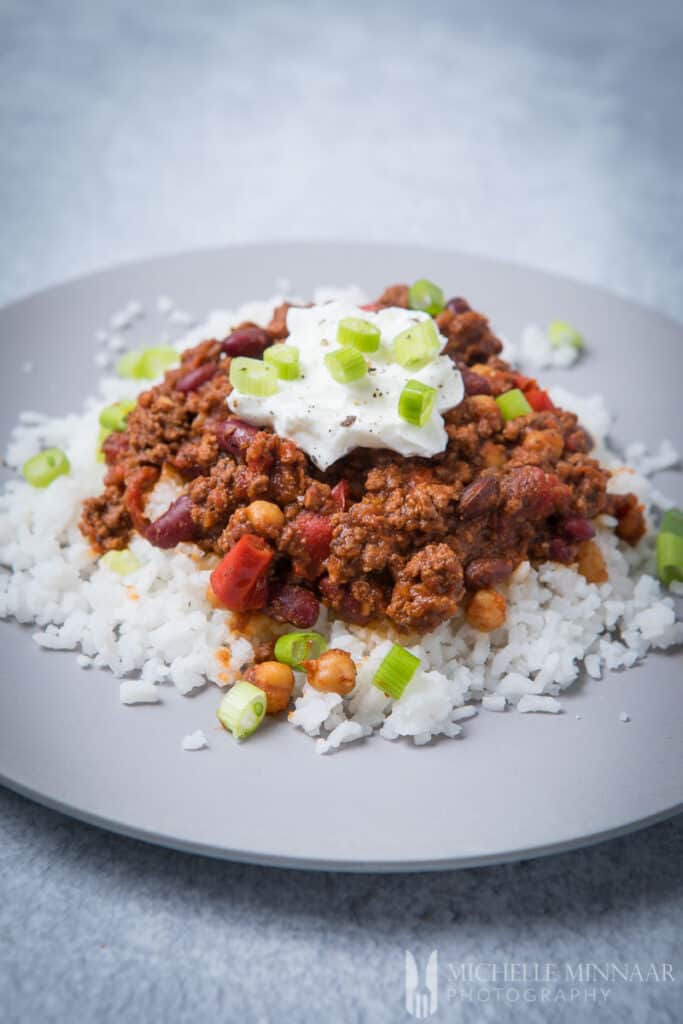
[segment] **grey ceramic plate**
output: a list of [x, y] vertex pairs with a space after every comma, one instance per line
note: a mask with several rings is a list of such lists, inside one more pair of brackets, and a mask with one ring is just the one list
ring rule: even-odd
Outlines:
[[[310, 739], [285, 725], [270, 724], [241, 747], [214, 725], [218, 691], [213, 688], [188, 699], [169, 689], [161, 706], [121, 707], [116, 679], [105, 673], [79, 671], [73, 655], [40, 651], [17, 624], [0, 624], [2, 655], [0, 695], [0, 780], [17, 791], [89, 822], [158, 843], [222, 857], [288, 866], [382, 871], [465, 866], [527, 857], [596, 842], [675, 813], [683, 801], [683, 692], [680, 654], [654, 656], [633, 670], [578, 684], [562, 699], [567, 712], [559, 716], [482, 713], [466, 724], [466, 740], [436, 742], [426, 749], [374, 740], [325, 758], [315, 755]], [[429, 276], [490, 314], [498, 330], [514, 336], [529, 319], [544, 323], [560, 315], [581, 326], [588, 338], [589, 354], [576, 369], [543, 376], [579, 391], [603, 390], [616, 414], [614, 435], [618, 440], [680, 438], [679, 392], [683, 359], [683, 330], [672, 322], [605, 293], [546, 274], [462, 255], [407, 247], [295, 244], [236, 248], [167, 257], [103, 272], [41, 293], [0, 311], [3, 363], [0, 433], [3, 443], [20, 409], [35, 408], [58, 414], [77, 407], [95, 382], [93, 331], [133, 297], [153, 311], [156, 296], [166, 294], [196, 313], [272, 293], [276, 278], [287, 276], [302, 295], [318, 284], [359, 282], [373, 295], [386, 283]], [[196, 753], [181, 752], [180, 738], [197, 727], [206, 730], [211, 749]], [[658, 483], [681, 502], [683, 490], [676, 474], [664, 474]], [[162, 323], [152, 314], [136, 330], [148, 344]], [[19, 371], [26, 359], [36, 364], [30, 376]], [[622, 709], [632, 717], [627, 725], [618, 720]]]

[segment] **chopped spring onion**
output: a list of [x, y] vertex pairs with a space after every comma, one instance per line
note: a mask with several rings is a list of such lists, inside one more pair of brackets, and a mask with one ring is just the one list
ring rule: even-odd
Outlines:
[[380, 664], [372, 680], [373, 684], [395, 700], [400, 698], [411, 680], [420, 664], [420, 659], [399, 645], [393, 645]]
[[381, 334], [379, 327], [364, 319], [355, 317], [348, 317], [339, 321], [337, 333], [337, 342], [343, 346], [350, 346], [362, 352], [370, 353], [378, 351]]
[[408, 304], [411, 309], [424, 311], [434, 317], [443, 310], [445, 306], [444, 293], [440, 287], [427, 279], [420, 279], [410, 287], [408, 295]]
[[299, 349], [293, 345], [275, 344], [266, 349], [263, 354], [263, 361], [274, 368], [279, 379], [292, 380], [298, 379], [300, 375], [299, 358]]
[[177, 350], [169, 346], [151, 347], [143, 350], [141, 363], [142, 377], [146, 379], [154, 379], [163, 374], [166, 370], [180, 361], [180, 356]]
[[436, 402], [437, 392], [435, 388], [412, 379], [407, 381], [399, 397], [398, 408], [399, 416], [408, 423], [422, 428], [430, 418]]
[[229, 731], [238, 739], [245, 739], [254, 733], [262, 723], [266, 709], [266, 695], [264, 691], [246, 681], [237, 681], [222, 700], [217, 711], [217, 716], [222, 726]]
[[674, 581], [683, 582], [683, 512], [677, 509], [670, 509], [664, 515], [656, 541], [657, 572], [660, 579], [667, 587]]
[[122, 400], [103, 409], [100, 414], [99, 419], [100, 425], [110, 431], [123, 432], [126, 428], [126, 423], [128, 415], [135, 407], [136, 401]]
[[413, 326], [401, 332], [393, 339], [392, 346], [396, 361], [407, 370], [417, 371], [430, 363], [439, 352], [441, 345], [434, 323], [430, 320], [424, 320], [417, 323]]
[[121, 550], [110, 550], [99, 559], [100, 563], [116, 574], [123, 576], [133, 573], [139, 568], [141, 564], [135, 555], [128, 548]]
[[100, 425], [98, 433], [96, 452], [96, 457], [98, 462], [105, 462], [105, 457], [102, 446], [106, 439], [113, 431], [106, 427]]
[[515, 388], [495, 398], [504, 421], [508, 421], [521, 416], [527, 415], [533, 411], [531, 406], [520, 389]]
[[339, 383], [346, 384], [354, 382], [367, 375], [367, 364], [361, 353], [354, 348], [348, 347], [343, 347], [325, 355], [324, 362], [331, 376]]
[[117, 375], [124, 378], [132, 378], [136, 379], [141, 377], [140, 368], [142, 357], [142, 350], [135, 350], [127, 352], [119, 358], [116, 367]]
[[116, 371], [120, 377], [138, 379], [155, 379], [171, 366], [179, 362], [180, 356], [176, 349], [166, 346], [159, 346], [140, 350], [136, 350], [125, 353], [118, 361]]
[[548, 332], [548, 338], [552, 346], [556, 347], [571, 346], [579, 350], [583, 349], [585, 344], [583, 337], [573, 326], [566, 322], [562, 321], [554, 321], [549, 325]]
[[278, 638], [275, 645], [274, 652], [276, 660], [299, 670], [303, 661], [317, 658], [327, 650], [327, 644], [322, 635], [316, 632], [291, 632]]
[[59, 448], [51, 448], [40, 452], [25, 462], [22, 468], [22, 474], [28, 483], [37, 488], [45, 488], [58, 477], [70, 473], [70, 463], [64, 451]]
[[239, 392], [243, 394], [260, 397], [267, 397], [277, 392], [278, 386], [278, 373], [275, 367], [258, 359], [247, 357], [236, 357], [231, 360], [230, 369], [230, 384]]

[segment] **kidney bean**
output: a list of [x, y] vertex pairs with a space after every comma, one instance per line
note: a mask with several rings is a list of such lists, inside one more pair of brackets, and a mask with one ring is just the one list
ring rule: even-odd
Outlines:
[[176, 384], [176, 389], [181, 392], [186, 394], [195, 390], [208, 381], [217, 373], [218, 366], [212, 362], [207, 362], [190, 371], [178, 380]]
[[573, 561], [575, 553], [575, 549], [572, 545], [562, 538], [557, 537], [552, 539], [549, 544], [549, 556], [551, 560], [563, 563], [569, 563]]
[[319, 603], [313, 594], [303, 587], [289, 584], [275, 584], [270, 587], [268, 596], [267, 613], [277, 620], [287, 622], [301, 629], [307, 629], [313, 626], [317, 620], [319, 612]]
[[259, 428], [238, 419], [227, 419], [215, 424], [215, 434], [218, 445], [221, 450], [238, 457], [243, 455], [255, 435], [259, 432]]
[[573, 540], [580, 541], [589, 540], [593, 538], [596, 532], [592, 523], [587, 519], [580, 517], [566, 518], [561, 525], [566, 535]]
[[182, 541], [191, 541], [197, 538], [197, 528], [192, 517], [193, 504], [189, 496], [183, 495], [171, 504], [165, 513], [149, 525], [146, 532], [146, 539], [155, 546], [166, 549], [174, 547]]
[[457, 315], [470, 311], [471, 307], [465, 299], [461, 297], [454, 297], [447, 302], [445, 308]]
[[482, 476], [466, 487], [460, 498], [458, 509], [461, 518], [470, 519], [485, 514], [496, 506], [498, 495], [498, 482], [494, 476]]
[[271, 337], [265, 329], [256, 326], [239, 328], [231, 333], [221, 344], [221, 351], [232, 358], [241, 356], [255, 358], [261, 358], [264, 350], [272, 345], [273, 341]]
[[531, 520], [544, 519], [553, 512], [555, 505], [555, 494], [560, 482], [554, 474], [544, 472], [539, 466], [522, 466], [513, 470], [503, 479], [501, 487], [504, 510], [508, 515]]
[[479, 558], [471, 561], [465, 568], [464, 572], [466, 586], [471, 590], [477, 590], [490, 587], [505, 580], [511, 575], [513, 568], [512, 564], [507, 560], [494, 558]]
[[490, 395], [492, 391], [489, 381], [483, 376], [463, 367], [460, 370], [463, 380], [464, 387], [466, 395]]

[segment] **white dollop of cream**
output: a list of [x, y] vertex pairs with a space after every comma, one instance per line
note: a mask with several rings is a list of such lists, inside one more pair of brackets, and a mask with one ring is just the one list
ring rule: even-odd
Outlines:
[[[406, 456], [431, 457], [445, 450], [448, 439], [442, 414], [460, 403], [465, 393], [461, 375], [449, 357], [439, 355], [421, 370], [410, 372], [392, 360], [391, 343], [398, 333], [429, 317], [426, 313], [394, 307], [372, 312], [344, 302], [331, 302], [306, 308], [290, 308], [287, 315], [288, 343], [299, 349], [301, 376], [295, 381], [279, 380], [277, 393], [267, 397], [247, 396], [234, 391], [226, 398], [231, 411], [245, 421], [258, 426], [270, 426], [278, 435], [292, 439], [322, 471], [356, 447], [389, 449]], [[336, 341], [338, 322], [345, 317], [360, 317], [376, 325], [382, 331], [378, 352], [365, 355], [369, 365], [369, 373], [357, 383], [341, 384], [334, 380], [324, 362], [325, 355], [339, 347]], [[399, 416], [398, 403], [403, 387], [410, 378], [436, 388], [437, 397], [431, 417], [423, 427], [412, 426]]]

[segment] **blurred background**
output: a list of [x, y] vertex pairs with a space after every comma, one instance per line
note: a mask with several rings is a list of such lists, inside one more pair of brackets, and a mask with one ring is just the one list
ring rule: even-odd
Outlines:
[[[407, 242], [462, 249], [550, 270], [604, 286], [683, 320], [683, 7], [680, 0], [486, 0], [230, 2], [0, 0], [0, 303], [93, 269], [173, 250], [255, 241], [307, 239]], [[83, 1021], [308, 1021], [402, 1021], [403, 949], [439, 949], [484, 960], [669, 960], [680, 941], [682, 818], [591, 850], [518, 865], [435, 875], [380, 877], [286, 872], [207, 861], [98, 832], [0, 789], [0, 1017], [4, 1022]], [[675, 988], [619, 989], [607, 1010], [555, 1007], [553, 1020], [674, 1021], [681, 1000], [679, 960]], [[462, 1020], [548, 1020], [542, 1007], [462, 1006]]]
[[96, 3], [41, 0], [0, 0], [0, 203], [3, 243], [0, 259], [0, 302], [87, 270], [166, 251], [246, 241], [308, 239], [405, 241], [470, 250], [572, 275], [682, 317], [683, 211], [683, 11], [680, 0], [573, 0], [421, 0], [257, 2], [100, 0]]

